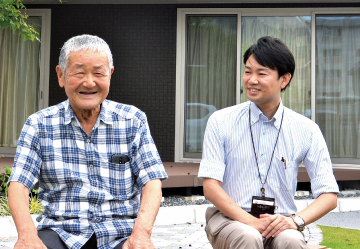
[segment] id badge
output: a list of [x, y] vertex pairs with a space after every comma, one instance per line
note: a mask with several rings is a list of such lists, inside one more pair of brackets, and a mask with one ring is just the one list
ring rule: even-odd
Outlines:
[[259, 218], [260, 216], [260, 214], [274, 214], [275, 206], [275, 198], [263, 197], [253, 196], [252, 199], [251, 214], [256, 217]]

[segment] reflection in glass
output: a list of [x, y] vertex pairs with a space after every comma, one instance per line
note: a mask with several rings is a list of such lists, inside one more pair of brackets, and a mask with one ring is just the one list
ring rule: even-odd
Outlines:
[[360, 15], [320, 15], [316, 17], [316, 121], [319, 125], [324, 135], [332, 157], [360, 158], [360, 41]]
[[185, 153], [201, 153], [204, 133], [207, 121], [211, 114], [215, 111], [235, 104], [236, 98], [236, 58], [237, 16], [187, 16], [187, 23], [186, 82], [186, 90], [185, 133], [186, 133], [184, 146]]
[[[281, 39], [289, 48], [295, 57], [296, 69], [292, 80], [290, 84], [282, 94], [282, 100], [284, 105], [301, 114], [305, 115], [310, 118], [311, 102], [311, 97], [310, 93], [311, 87], [311, 16], [272, 17], [255, 17], [247, 16], [242, 18], [241, 50], [242, 59], [245, 51], [261, 37], [266, 36], [270, 36]], [[243, 102], [247, 100], [246, 94], [241, 94], [241, 101]], [[242, 62], [241, 69], [241, 76], [244, 71], [244, 66]]]

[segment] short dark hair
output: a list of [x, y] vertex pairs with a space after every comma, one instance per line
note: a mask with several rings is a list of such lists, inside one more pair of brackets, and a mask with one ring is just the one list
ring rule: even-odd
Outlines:
[[280, 77], [288, 73], [292, 74], [289, 83], [282, 91], [289, 85], [292, 78], [294, 74], [295, 68], [295, 61], [294, 57], [292, 53], [286, 45], [280, 39], [267, 36], [258, 39], [257, 43], [248, 48], [244, 55], [243, 59], [244, 65], [252, 54], [256, 61], [261, 65], [269, 68], [273, 70], [277, 70]]

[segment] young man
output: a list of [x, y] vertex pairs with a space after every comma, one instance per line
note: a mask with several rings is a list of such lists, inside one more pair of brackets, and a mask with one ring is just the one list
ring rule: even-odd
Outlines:
[[[114, 71], [112, 55], [108, 44], [98, 36], [82, 35], [69, 39], [62, 48], [60, 53], [59, 64], [56, 68], [60, 87], [64, 88], [69, 99], [59, 104], [40, 111], [30, 116], [26, 122], [20, 136], [12, 173], [9, 182], [9, 204], [18, 232], [18, 241], [14, 248], [54, 248], [58, 249], [67, 248], [117, 248], [155, 248], [151, 241], [151, 232], [161, 201], [161, 179], [168, 178], [150, 133], [145, 113], [135, 107], [106, 100], [109, 90], [111, 75]], [[36, 230], [29, 212], [29, 189], [32, 189], [39, 180], [39, 198], [45, 207], [43, 214], [38, 217], [39, 224]]]
[[[206, 215], [207, 223], [206, 230], [208, 238], [214, 248], [283, 248], [308, 248], [301, 232], [305, 225], [312, 223], [336, 207], [338, 187], [332, 171], [332, 166], [327, 146], [319, 128], [313, 121], [283, 106], [280, 93], [289, 85], [295, 70], [294, 56], [282, 41], [269, 37], [263, 37], [247, 50], [244, 56], [245, 72], [243, 76], [244, 89], [250, 101], [215, 112], [209, 119], [204, 138], [203, 155], [198, 176], [203, 178], [204, 195], [216, 206], [208, 209]], [[304, 163], [310, 177], [312, 192], [316, 200], [304, 210], [297, 212], [294, 200], [299, 163]]]

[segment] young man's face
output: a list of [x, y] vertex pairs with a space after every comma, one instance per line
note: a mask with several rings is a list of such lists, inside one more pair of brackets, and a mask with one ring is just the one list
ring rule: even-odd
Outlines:
[[261, 65], [256, 61], [252, 54], [248, 59], [245, 66], [245, 71], [243, 77], [244, 91], [245, 89], [248, 99], [255, 103], [262, 111], [264, 107], [265, 108], [274, 108], [278, 106], [280, 102], [280, 95], [281, 91], [289, 82], [291, 76], [289, 72], [283, 76], [279, 77], [277, 71]]
[[108, 58], [105, 52], [95, 52], [88, 50], [85, 51], [71, 52], [70, 51], [68, 65], [64, 76], [64, 74], [58, 65], [56, 68], [60, 87], [64, 87], [66, 93], [69, 99], [72, 108], [76, 114], [83, 111], [95, 110], [99, 110], [101, 104], [108, 95], [111, 75], [114, 69], [109, 70]]

